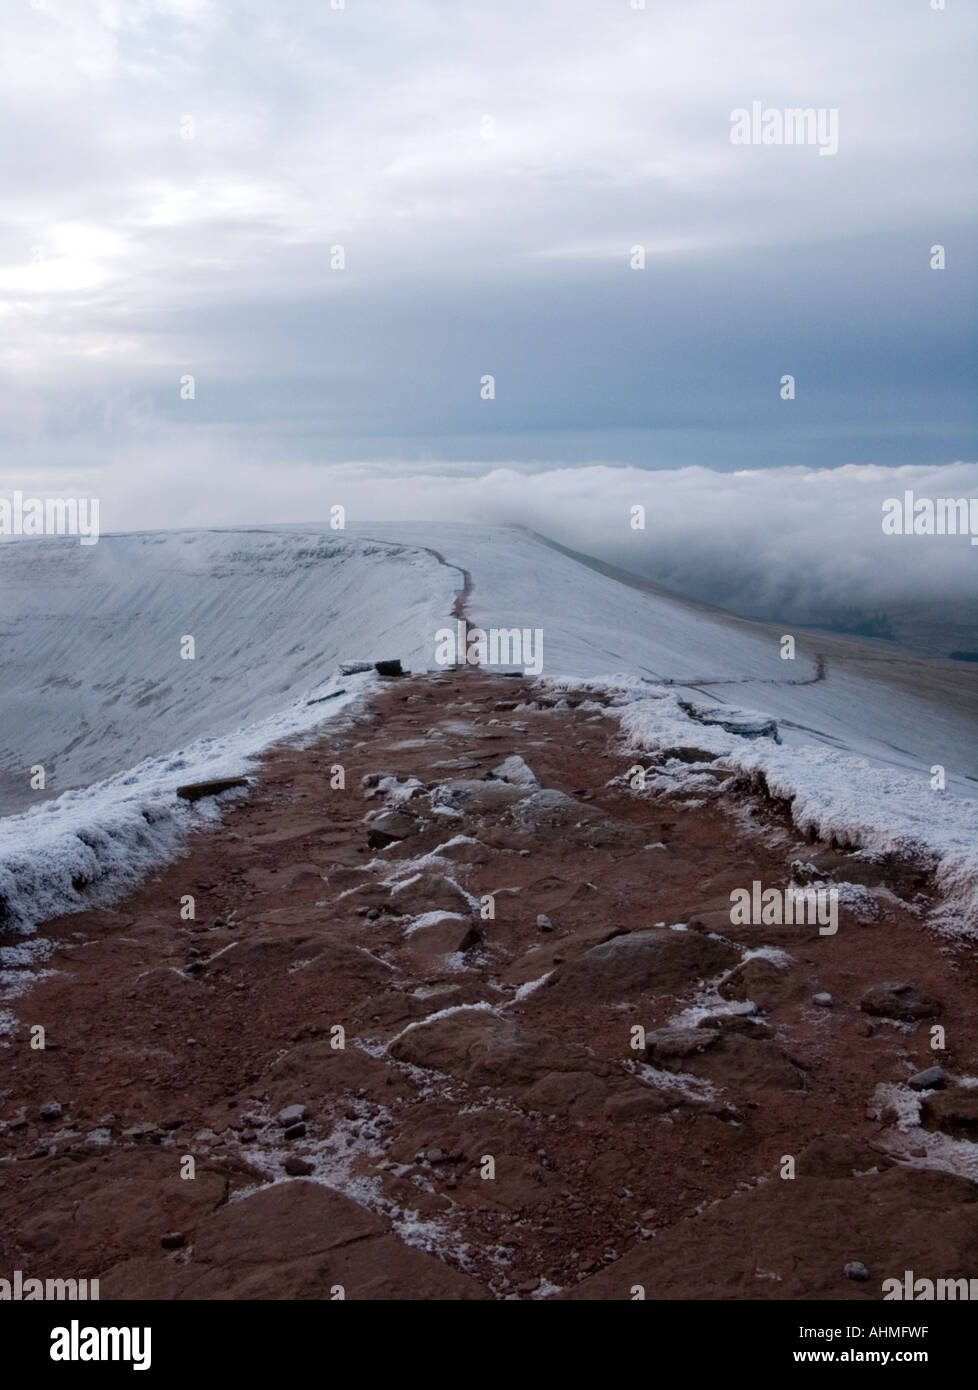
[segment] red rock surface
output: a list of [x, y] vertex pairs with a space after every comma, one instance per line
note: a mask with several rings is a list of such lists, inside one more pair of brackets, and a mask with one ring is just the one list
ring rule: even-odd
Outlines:
[[[187, 854], [114, 909], [64, 917], [41, 928], [54, 947], [49, 974], [13, 1004], [22, 1024], [5, 1053], [0, 1096], [0, 1272], [20, 1268], [37, 1277], [100, 1277], [103, 1297], [437, 1299], [529, 1297], [648, 1298], [879, 1298], [884, 1277], [978, 1275], [978, 1168], [968, 1136], [974, 1093], [956, 1083], [978, 1071], [974, 956], [926, 930], [927, 882], [903, 866], [877, 867], [800, 839], [778, 810], [748, 797], [717, 765], [708, 792], [631, 792], [621, 775], [635, 763], [611, 714], [573, 696], [570, 706], [521, 679], [449, 673], [390, 682], [363, 713], [338, 720], [318, 745], [273, 751], [251, 796], [228, 806], [221, 829], [194, 836]], [[731, 926], [731, 889], [788, 885], [794, 860], [892, 891], [843, 908], [835, 937], [806, 926]], [[868, 990], [905, 981], [936, 1006], [947, 1048], [932, 1050], [931, 1018], [890, 1022], [859, 1007]], [[917, 1128], [908, 1077], [938, 1062], [949, 1077]], [[540, 785], [518, 785], [489, 776], [510, 754], [523, 757]], [[635, 1025], [657, 1034], [646, 1053], [633, 1047]], [[47, 1049], [30, 1049], [30, 1025], [46, 1027]], [[871, 1271], [864, 1283], [845, 1277], [851, 1260]], [[194, 895], [195, 920], [181, 919], [181, 898]], [[39, 1118], [54, 1099], [61, 1117]]]

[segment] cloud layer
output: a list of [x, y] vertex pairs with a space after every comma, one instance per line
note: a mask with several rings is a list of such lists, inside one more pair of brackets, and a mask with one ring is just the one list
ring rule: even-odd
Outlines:
[[[507, 463], [617, 461], [645, 468], [938, 463], [973, 454], [974, 156], [976, 12], [959, 4], [934, 12], [924, 0], [753, 0], [651, 0], [637, 11], [625, 0], [498, 0], [491, 5], [442, 0], [347, 0], [342, 9], [295, 0], [37, 0], [7, 7], [0, 65], [0, 117], [8, 134], [4, 206], [0, 222], [0, 315], [3, 321], [0, 447], [22, 481], [51, 467], [83, 475], [116, 456], [145, 469], [154, 440], [177, 435], [184, 456], [232, 449], [244, 464], [384, 460]], [[752, 103], [838, 109], [840, 151], [730, 144], [730, 112]], [[930, 270], [933, 244], [947, 245], [947, 270]], [[779, 397], [783, 373], [797, 378], [796, 400]], [[484, 374], [496, 376], [496, 400], [479, 396]], [[631, 247], [645, 248], [646, 270], [630, 269]], [[181, 400], [179, 380], [194, 375], [195, 399]]]
[[[757, 469], [731, 473], [699, 467], [654, 471], [622, 465], [595, 464], [560, 468], [496, 467], [470, 462], [422, 468], [399, 461], [269, 466], [207, 445], [188, 451], [166, 433], [136, 453], [133, 467], [122, 462], [94, 473], [103, 531], [240, 525], [328, 523], [333, 506], [343, 506], [350, 527], [378, 521], [441, 521], [521, 526], [685, 593], [751, 617], [822, 625], [848, 610], [885, 610], [895, 619], [906, 605], [941, 630], [930, 644], [916, 623], [913, 633], [897, 624], [897, 633], [938, 655], [958, 646], [978, 647], [975, 599], [978, 553], [966, 536], [893, 536], [882, 533], [883, 501], [912, 490], [918, 498], [978, 497], [978, 465]], [[51, 492], [70, 479], [52, 472], [43, 476]], [[633, 509], [644, 507], [644, 529], [632, 529]], [[12, 474], [0, 471], [0, 493], [16, 485]]]

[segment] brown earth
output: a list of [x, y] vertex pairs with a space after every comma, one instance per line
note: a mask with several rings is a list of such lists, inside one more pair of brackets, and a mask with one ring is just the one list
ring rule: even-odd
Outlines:
[[[781, 809], [751, 795], [718, 763], [704, 763], [690, 790], [688, 761], [657, 760], [655, 790], [632, 791], [623, 774], [638, 761], [601, 698], [568, 697], [520, 678], [456, 672], [388, 682], [365, 709], [338, 718], [315, 746], [274, 750], [248, 796], [229, 799], [221, 829], [195, 835], [187, 853], [116, 908], [63, 917], [41, 929], [54, 948], [46, 975], [13, 1005], [19, 1018], [0, 1084], [0, 1276], [99, 1277], [102, 1298], [635, 1298], [880, 1298], [883, 1278], [978, 1276], [977, 1090], [957, 1083], [978, 1073], [974, 954], [926, 929], [932, 886], [913, 866], [877, 863], [799, 838]], [[812, 926], [731, 926], [730, 890], [792, 879], [847, 883], [836, 936]], [[937, 1064], [948, 1074], [944, 1087], [913, 1091], [907, 1079]], [[31, 1049], [31, 1026], [45, 1027], [45, 1050]]]

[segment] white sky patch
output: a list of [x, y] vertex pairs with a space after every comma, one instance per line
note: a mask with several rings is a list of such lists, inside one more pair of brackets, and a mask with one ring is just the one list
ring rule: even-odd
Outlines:
[[[413, 0], [397, 11], [369, 0], [349, 0], [343, 12], [304, 0], [204, 4], [182, 0], [19, 0], [5, 7], [0, 74], [0, 119], [16, 135], [5, 170], [0, 266], [23, 277], [12, 301], [50, 299], [58, 333], [84, 344], [92, 320], [129, 333], [135, 348], [104, 392], [106, 420], [82, 412], [70, 430], [57, 396], [88, 393], [83, 349], [52, 356], [49, 325], [15, 311], [6, 343], [32, 386], [67, 367], [47, 399], [10, 392], [5, 416], [35, 468], [53, 455], [76, 468], [113, 454], [122, 525], [187, 525], [189, 505], [172, 487], [164, 459], [151, 464], [159, 498], [147, 498], [131, 464], [144, 410], [155, 427], [174, 418], [155, 395], [180, 374], [187, 345], [243, 400], [281, 375], [292, 389], [290, 415], [242, 424], [231, 407], [209, 439], [225, 510], [218, 525], [281, 516], [282, 463], [324, 459], [350, 397], [349, 435], [366, 443], [377, 424], [371, 387], [389, 364], [383, 418], [393, 437], [430, 441], [432, 416], [418, 409], [409, 349], [447, 402], [442, 373], [426, 359], [440, 344], [452, 369], [493, 333], [496, 304], [549, 290], [561, 306], [598, 287], [609, 351], [573, 318], [555, 329], [556, 346], [570, 348], [574, 376], [614, 357], [623, 340], [640, 359], [647, 346], [623, 300], [649, 296], [711, 441], [733, 433], [723, 402], [710, 419], [685, 324], [714, 320], [743, 268], [760, 261], [760, 303], [745, 302], [764, 323], [791, 286], [793, 318], [799, 318], [797, 260], [830, 251], [823, 273], [811, 276], [839, 352], [850, 336], [863, 350], [893, 292], [852, 296], [851, 208], [877, 265], [885, 235], [908, 247], [948, 226], [965, 245], [971, 209], [961, 201], [972, 163], [974, 17], [968, 5], [863, 7], [842, 0], [743, 7], [716, 0], [633, 8], [584, 0], [500, 0], [488, 7]], [[758, 97], [777, 107], [811, 103], [842, 110], [840, 158], [812, 161], [813, 150], [737, 149], [729, 142], [730, 112]], [[668, 360], [653, 374], [615, 370], [622, 399], [601, 400], [583, 446], [588, 461], [606, 457], [617, 433], [654, 422], [654, 463], [684, 461], [684, 431], [646, 405]], [[29, 266], [30, 244], [69, 210], [78, 224], [122, 240], [118, 251], [83, 250], [45, 280]], [[431, 336], [411, 313], [387, 315], [376, 353], [333, 325], [346, 308], [359, 329], [391, 290], [424, 297]], [[917, 305], [925, 344], [949, 320], [945, 300], [924, 290]], [[295, 516], [322, 497], [319, 468], [293, 492]], [[275, 478], [251, 477], [254, 437], [275, 456]], [[924, 111], [941, 111], [940, 139], [905, 96], [911, 84]], [[558, 375], [523, 398], [563, 402]], [[690, 287], [714, 277], [725, 288], [690, 303]], [[335, 243], [348, 251], [346, 280], [329, 271]], [[643, 280], [627, 266], [635, 243], [649, 258]], [[666, 318], [663, 299], [683, 272], [691, 274]], [[810, 341], [805, 323], [784, 348], [791, 359]], [[434, 319], [436, 295], [448, 289], [451, 322]], [[731, 403], [744, 410], [744, 381], [731, 371]], [[888, 367], [895, 344], [885, 339], [870, 365]], [[905, 189], [927, 185], [926, 217]], [[690, 517], [699, 542], [698, 566], [709, 527]], [[853, 390], [883, 389], [885, 370]], [[907, 283], [903, 261], [884, 288]], [[464, 430], [472, 425], [458, 415], [441, 428]], [[460, 315], [458, 298], [486, 298]], [[309, 379], [310, 343], [321, 371]], [[767, 547], [797, 544], [770, 534]]]

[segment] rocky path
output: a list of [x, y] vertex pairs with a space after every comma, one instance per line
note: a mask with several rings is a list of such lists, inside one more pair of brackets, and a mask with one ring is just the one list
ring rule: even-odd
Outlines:
[[[113, 911], [92, 911], [46, 924], [50, 972], [14, 1004], [21, 1024], [0, 1057], [0, 1274], [17, 1267], [37, 1277], [100, 1277], [102, 1297], [217, 1298], [880, 1298], [883, 1278], [978, 1276], [978, 1033], [974, 955], [925, 929], [928, 883], [918, 872], [802, 842], [778, 810], [751, 797], [720, 764], [705, 767], [696, 792], [633, 792], [625, 775], [636, 762], [604, 702], [497, 675], [452, 673], [387, 682], [365, 711], [338, 719], [316, 746], [275, 750], [250, 795], [229, 805], [220, 831], [196, 835], [187, 854]], [[731, 889], [819, 880], [844, 886], [837, 934], [805, 926], [731, 926]], [[30, 1047], [34, 1025], [45, 1028], [45, 1049]]]

